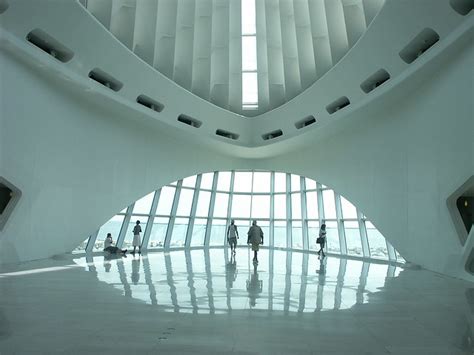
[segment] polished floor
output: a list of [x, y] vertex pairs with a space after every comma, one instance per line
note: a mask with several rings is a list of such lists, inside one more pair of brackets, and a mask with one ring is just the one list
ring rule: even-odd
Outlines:
[[15, 265], [4, 265], [0, 269], [0, 354], [89, 354], [94, 353], [169, 354], [398, 354], [474, 354], [474, 284], [450, 278], [417, 268], [332, 257], [321, 260], [314, 254], [267, 249], [260, 251], [258, 266], [251, 262], [252, 256], [247, 248], [238, 248], [235, 258], [225, 249], [178, 250], [167, 253], [159, 252], [116, 258], [105, 257], [101, 253], [92, 255], [65, 255], [46, 260]]

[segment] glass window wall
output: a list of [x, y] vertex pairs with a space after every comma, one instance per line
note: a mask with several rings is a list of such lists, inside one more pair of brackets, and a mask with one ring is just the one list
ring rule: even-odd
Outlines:
[[[225, 246], [225, 233], [228, 219], [235, 219], [242, 239], [240, 244], [245, 244], [247, 232], [252, 219], [257, 219], [265, 235], [265, 246], [285, 248], [304, 249], [303, 236], [307, 235], [309, 243], [307, 248], [311, 250], [319, 249], [315, 242], [322, 222], [327, 224], [327, 252], [337, 254], [347, 250], [347, 254], [359, 257], [370, 257], [388, 260], [404, 261], [397, 251], [388, 253], [386, 240], [380, 233], [351, 202], [324, 185], [319, 185], [312, 179], [304, 178], [304, 185], [301, 176], [277, 172], [227, 171], [215, 173], [205, 173], [200, 176], [201, 184], [197, 187], [198, 175], [189, 177], [161, 188], [157, 203], [156, 215], [149, 231], [148, 248], [163, 248], [166, 235], [170, 236], [169, 244], [171, 248], [184, 246], [189, 232], [189, 246], [204, 246], [208, 227], [208, 245], [217, 246]], [[124, 220], [129, 221], [124, 232], [123, 248], [130, 248], [133, 240], [132, 230], [137, 219], [141, 221], [143, 239], [155, 192], [152, 192], [135, 202], [132, 214], [127, 216], [131, 209], [125, 209], [117, 215], [113, 217], [100, 228], [93, 243], [95, 250], [102, 250], [106, 233], [111, 233], [114, 240], [118, 239]], [[364, 255], [362, 238], [367, 238], [363, 244], [369, 246], [368, 255]], [[196, 195], [197, 199], [193, 216], [192, 207]], [[269, 245], [272, 232], [274, 245]], [[216, 176], [215, 191], [211, 190]], [[324, 206], [324, 212], [319, 210], [319, 206]], [[287, 245], [287, 239], [291, 239], [291, 245]], [[175, 195], [180, 197], [175, 203]], [[345, 246], [341, 248], [341, 239]], [[232, 202], [230, 212], [228, 206]], [[274, 203], [271, 210], [272, 198]], [[287, 238], [290, 231], [291, 238]], [[84, 240], [82, 248], [86, 245]]]

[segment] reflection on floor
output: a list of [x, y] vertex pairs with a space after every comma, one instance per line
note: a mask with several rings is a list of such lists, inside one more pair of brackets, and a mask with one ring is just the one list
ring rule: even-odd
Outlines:
[[156, 354], [179, 353], [301, 354], [473, 354], [473, 339], [474, 285], [421, 270], [403, 269], [399, 266], [329, 257], [321, 261], [313, 254], [275, 250], [259, 251], [259, 265], [252, 265], [250, 252], [245, 248], [239, 248], [234, 259], [226, 249], [195, 249], [112, 258], [100, 254], [81, 256], [67, 255], [43, 261], [0, 267], [0, 354], [22, 353], [145, 353]]
[[358, 304], [367, 303], [371, 292], [375, 292], [384, 285], [386, 277], [394, 277], [402, 270], [394, 265], [382, 264], [372, 264], [360, 261], [334, 258], [326, 258], [319, 260], [316, 254], [270, 250], [261, 250], [258, 266], [253, 264], [248, 249], [239, 249], [237, 255], [232, 257], [227, 249], [188, 250], [166, 253], [152, 253], [142, 256], [114, 259], [99, 256], [76, 259], [76, 263], [97, 274], [97, 278], [123, 291], [124, 296], [135, 298], [156, 306], [165, 311], [196, 313], [222, 313], [237, 309], [256, 309], [291, 312], [308, 312], [329, 310], [346, 309]]

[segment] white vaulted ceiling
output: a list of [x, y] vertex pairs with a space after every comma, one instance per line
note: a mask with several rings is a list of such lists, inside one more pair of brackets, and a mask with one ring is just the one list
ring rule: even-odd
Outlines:
[[360, 38], [383, 4], [385, 0], [256, 0], [257, 71], [258, 79], [258, 110], [242, 110], [242, 21], [240, 0], [88, 0], [81, 3], [119, 40], [145, 62], [190, 92], [220, 107], [245, 116], [256, 116], [282, 105], [296, 96], [310, 86], [336, 64]]

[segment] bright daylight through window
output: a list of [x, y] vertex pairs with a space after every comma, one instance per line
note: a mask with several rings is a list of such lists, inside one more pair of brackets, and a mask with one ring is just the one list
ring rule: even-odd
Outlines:
[[225, 246], [226, 227], [233, 218], [242, 237], [239, 244], [245, 246], [245, 236], [253, 219], [257, 220], [265, 235], [265, 247], [285, 248], [301, 250], [317, 250], [316, 239], [321, 224], [325, 222], [328, 237], [327, 246], [329, 253], [398, 261], [404, 261], [370, 221], [348, 200], [330, 188], [315, 181], [295, 174], [263, 171], [225, 171], [195, 175], [172, 183], [146, 195], [113, 217], [101, 227], [97, 233], [83, 242], [77, 249], [102, 250], [104, 238], [110, 232], [119, 247], [131, 248], [133, 236], [132, 229], [137, 220], [141, 222], [143, 233], [143, 249], [187, 247]]
[[256, 13], [255, 0], [241, 0], [242, 8], [241, 7], [242, 30], [242, 108], [245, 110], [258, 109], [258, 90], [257, 67], [257, 50], [256, 27]]

